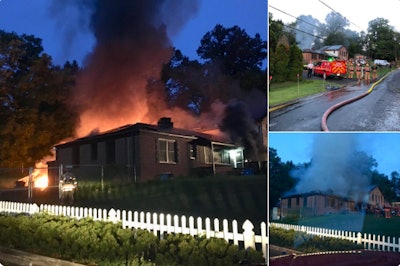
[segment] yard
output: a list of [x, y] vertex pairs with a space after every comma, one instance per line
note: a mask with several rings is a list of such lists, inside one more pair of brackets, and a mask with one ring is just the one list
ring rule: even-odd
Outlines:
[[[269, 85], [269, 106], [273, 107], [274, 106], [288, 102], [299, 98], [308, 96], [327, 91], [326, 90], [327, 85], [337, 86], [341, 86], [344, 84], [348, 84], [349, 80], [344, 79], [342, 80], [334, 79], [330, 79], [324, 80], [319, 77], [313, 78], [311, 79], [303, 78], [303, 80], [296, 82], [273, 83]], [[378, 77], [381, 77], [392, 70], [389, 68], [378, 68]], [[354, 82], [356, 81], [354, 78]]]
[[[241, 225], [247, 218], [255, 225], [267, 220], [266, 207], [267, 188], [265, 175], [257, 176], [216, 176], [200, 178], [179, 178], [163, 181], [158, 180], [135, 184], [115, 184], [107, 183], [102, 187], [100, 183], [78, 183], [78, 189], [75, 194], [75, 206], [92, 207], [101, 208], [151, 212], [182, 215], [206, 218], [206, 217], [232, 220], [236, 219]], [[58, 188], [43, 190], [33, 190], [33, 202], [42, 203], [58, 204]], [[7, 200], [23, 202], [27, 202], [27, 190], [0, 192], [0, 200]]]
[[375, 217], [374, 215], [370, 214], [365, 215], [353, 213], [346, 214], [333, 214], [321, 216], [300, 219], [296, 221], [292, 220], [287, 221], [283, 220], [274, 222], [303, 225], [308, 226], [325, 228], [338, 230], [351, 231], [371, 234], [380, 235], [390, 236], [395, 237], [400, 237], [400, 232], [399, 228], [400, 224], [400, 217], [396, 216], [396, 217], [387, 218], [381, 217]]

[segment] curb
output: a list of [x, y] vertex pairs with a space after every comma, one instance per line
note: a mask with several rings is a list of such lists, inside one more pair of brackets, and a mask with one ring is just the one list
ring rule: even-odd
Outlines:
[[374, 83], [372, 85], [367, 91], [360, 95], [349, 99], [338, 103], [332, 106], [327, 110], [325, 112], [322, 117], [321, 123], [321, 127], [322, 131], [327, 131], [328, 133], [329, 129], [327, 125], [327, 120], [330, 114], [331, 114], [336, 110], [344, 106], [360, 99], [370, 94], [376, 85], [378, 84], [388, 76], [391, 72], [389, 72], [380, 79]]

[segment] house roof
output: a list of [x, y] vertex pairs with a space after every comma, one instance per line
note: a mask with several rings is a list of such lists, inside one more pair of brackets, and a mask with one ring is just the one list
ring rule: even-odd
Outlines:
[[285, 193], [285, 195], [280, 198], [287, 198], [300, 197], [317, 195], [321, 195], [338, 197], [346, 199], [347, 198], [337, 194], [335, 194], [330, 190], [326, 191], [314, 190], [309, 192], [301, 193], [291, 192]]
[[142, 132], [146, 131], [151, 132], [162, 135], [172, 135], [180, 137], [183, 137], [195, 140], [202, 140], [202, 142], [215, 143], [223, 145], [224, 144], [231, 146], [235, 146], [230, 141], [222, 137], [204, 133], [198, 131], [178, 128], [171, 127], [169, 128], [165, 128], [154, 125], [142, 123], [138, 123], [134, 124], [130, 124], [102, 132], [98, 132], [94, 131], [87, 136], [73, 140], [72, 141], [56, 145], [54, 146], [57, 148], [69, 146], [79, 143], [90, 143], [94, 141], [94, 140], [111, 138], [119, 136], [136, 135]]
[[325, 55], [326, 53], [324, 51], [318, 50], [307, 49], [303, 49], [302, 52], [305, 53], [321, 54]]
[[342, 45], [332, 45], [330, 46], [325, 46], [321, 48], [321, 50], [326, 51], [336, 51], [342, 48], [344, 46]]

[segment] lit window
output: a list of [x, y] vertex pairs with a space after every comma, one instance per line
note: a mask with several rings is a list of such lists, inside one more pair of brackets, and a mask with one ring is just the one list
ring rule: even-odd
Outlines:
[[176, 153], [176, 141], [172, 140], [163, 139], [159, 139], [158, 142], [158, 161], [161, 163], [175, 163], [177, 162]]

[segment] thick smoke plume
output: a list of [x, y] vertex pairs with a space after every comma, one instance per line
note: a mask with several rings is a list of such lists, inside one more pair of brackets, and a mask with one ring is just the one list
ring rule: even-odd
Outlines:
[[310, 15], [301, 15], [296, 22], [296, 27], [299, 31], [296, 32], [296, 41], [301, 49], [310, 49], [312, 48], [316, 38], [315, 36], [318, 35], [318, 30], [320, 23], [317, 19], [314, 18]]
[[337, 195], [351, 198], [361, 202], [368, 193], [368, 188], [371, 181], [371, 169], [374, 165], [374, 160], [363, 152], [357, 151], [357, 138], [352, 134], [319, 134], [315, 137], [312, 152], [312, 160], [309, 166], [293, 172], [293, 176], [299, 180], [294, 192], [305, 193], [313, 191], [327, 192], [331, 192]]
[[170, 110], [166, 105], [164, 89], [156, 82], [159, 78], [162, 66], [169, 61], [172, 53], [172, 46], [168, 33], [173, 34], [179, 31], [186, 21], [197, 12], [198, 1], [170, 0], [123, 1], [91, 0], [92, 1], [56, 2], [53, 7], [58, 6], [67, 6], [73, 4], [81, 8], [83, 16], [90, 14], [89, 26], [95, 37], [96, 42], [91, 54], [87, 56], [83, 70], [78, 78], [77, 83], [71, 96], [71, 101], [73, 108], [78, 108], [80, 114], [80, 128], [76, 130], [78, 136], [86, 135], [94, 130], [103, 131], [123, 125], [139, 122], [156, 123], [158, 118], [173, 113], [174, 124], [179, 125], [179, 121], [189, 121], [190, 115], [181, 110]]
[[[226, 103], [233, 97], [233, 93], [239, 94], [240, 89], [230, 81], [226, 81], [217, 71], [212, 71], [215, 81], [210, 86], [203, 81], [207, 78], [202, 75], [201, 80], [194, 80], [195, 84], [202, 88], [209, 99], [207, 111], [196, 117], [188, 112], [178, 108], [172, 108], [167, 104], [165, 86], [160, 80], [160, 75], [163, 65], [169, 61], [173, 52], [170, 36], [177, 33], [187, 20], [197, 13], [199, 0], [112, 0], [93, 0], [79, 1], [56, 1], [52, 8], [53, 16], [71, 5], [76, 9], [80, 9], [82, 18], [78, 20], [84, 22], [95, 37], [96, 42], [92, 51], [85, 60], [85, 64], [77, 80], [77, 84], [73, 89], [71, 97], [71, 106], [80, 113], [80, 125], [76, 132], [76, 137], [80, 137], [138, 122], [156, 124], [160, 117], [171, 117], [176, 127], [193, 129], [216, 135], [224, 135], [218, 128], [222, 118], [226, 115], [224, 130], [240, 143], [248, 147], [249, 152], [256, 154], [252, 157], [257, 157], [256, 146], [253, 134], [254, 123], [250, 124], [249, 114], [243, 111], [246, 107], [241, 105], [231, 106], [225, 109]], [[254, 99], [259, 102], [251, 106], [261, 106], [262, 110], [256, 110], [257, 117], [262, 112], [266, 113], [266, 97], [261, 95], [250, 95], [246, 101], [248, 105]], [[68, 30], [68, 39], [71, 39], [74, 31]], [[229, 123], [235, 117], [239, 122]], [[247, 132], [241, 129], [247, 126]], [[207, 132], [203, 129], [214, 129]]]
[[247, 103], [235, 99], [228, 103], [224, 110], [224, 115], [220, 125], [220, 129], [224, 132], [228, 132], [232, 141], [244, 147], [246, 154], [246, 158], [257, 161], [266, 160], [263, 157], [265, 153], [266, 147], [263, 147], [262, 140], [257, 136], [261, 136], [259, 130], [255, 124], [254, 115], [250, 111]]

